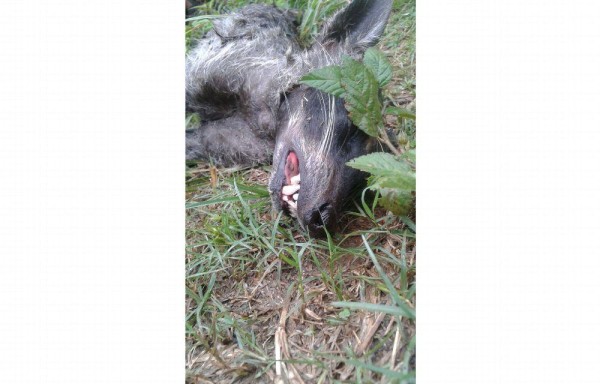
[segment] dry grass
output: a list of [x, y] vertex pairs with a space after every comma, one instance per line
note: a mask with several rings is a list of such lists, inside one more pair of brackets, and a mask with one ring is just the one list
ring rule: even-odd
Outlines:
[[[186, 332], [187, 354], [186, 359], [187, 381], [191, 383], [250, 383], [415, 382], [415, 231], [411, 219], [396, 217], [363, 201], [357, 201], [355, 211], [345, 214], [342, 233], [325, 240], [310, 239], [292, 219], [272, 213], [266, 186], [270, 167], [251, 169], [218, 169], [202, 163], [188, 165], [187, 177]], [[384, 93], [389, 103], [414, 110], [414, 2], [397, 3], [384, 39], [380, 47], [390, 59], [395, 69], [394, 79]], [[414, 143], [414, 123], [387, 116], [388, 126], [405, 135]]]

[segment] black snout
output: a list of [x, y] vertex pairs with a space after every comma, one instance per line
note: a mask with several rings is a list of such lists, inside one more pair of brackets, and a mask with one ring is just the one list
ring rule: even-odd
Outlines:
[[304, 221], [309, 232], [312, 236], [319, 237], [323, 237], [325, 234], [325, 227], [329, 232], [333, 229], [336, 220], [334, 212], [331, 205], [329, 203], [325, 203], [318, 206], [316, 206], [305, 215], [305, 219]]

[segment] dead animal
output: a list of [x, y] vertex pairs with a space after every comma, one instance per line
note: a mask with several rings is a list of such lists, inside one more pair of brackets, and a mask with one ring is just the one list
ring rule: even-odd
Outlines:
[[264, 5], [250, 5], [214, 22], [214, 26], [189, 53], [186, 62], [186, 110], [201, 115], [201, 127], [186, 132], [186, 158], [210, 160], [221, 165], [273, 164], [269, 187], [274, 207], [296, 217], [301, 226], [313, 236], [322, 236], [326, 230], [334, 232], [345, 203], [365, 179], [365, 174], [344, 165], [347, 161], [376, 149], [377, 142], [352, 124], [345, 109], [343, 100], [298, 83], [302, 76], [315, 69], [341, 63], [344, 56], [361, 59], [366, 49], [376, 44], [384, 30], [392, 7], [392, 0], [354, 0], [325, 23], [323, 29], [311, 47], [303, 50], [297, 40], [295, 14], [291, 11]]

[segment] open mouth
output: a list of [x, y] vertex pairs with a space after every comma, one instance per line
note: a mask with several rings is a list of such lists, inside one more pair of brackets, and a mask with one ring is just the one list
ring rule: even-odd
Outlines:
[[300, 176], [298, 156], [292, 151], [290, 151], [286, 159], [284, 173], [285, 171], [285, 184], [282, 188], [281, 194], [282, 206], [286, 208], [293, 217], [297, 217], [297, 204], [300, 187]]

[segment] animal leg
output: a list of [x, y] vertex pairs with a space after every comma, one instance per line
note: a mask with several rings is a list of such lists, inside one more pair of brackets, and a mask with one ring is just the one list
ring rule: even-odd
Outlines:
[[238, 165], [248, 165], [267, 164], [271, 162], [274, 143], [272, 138], [258, 137], [244, 119], [237, 116], [227, 118], [214, 121], [203, 122], [200, 128], [192, 130], [186, 132], [186, 160], [200, 159], [212, 161], [216, 164], [227, 166]]

